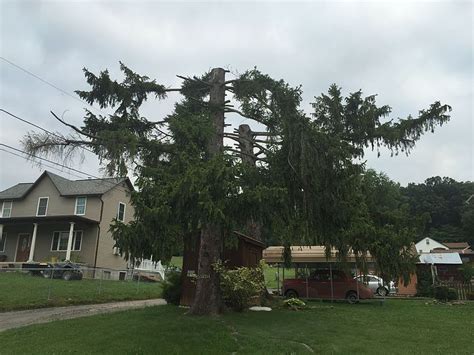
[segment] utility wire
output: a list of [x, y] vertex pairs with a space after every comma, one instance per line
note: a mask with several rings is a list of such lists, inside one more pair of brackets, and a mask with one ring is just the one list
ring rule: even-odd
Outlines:
[[[101, 178], [96, 176], [76, 169], [53, 161], [48, 159], [31, 154], [28, 153], [23, 150], [16, 148], [6, 144], [0, 142], [0, 146], [2, 146], [24, 154], [36, 159], [42, 160], [60, 167], [66, 169], [79, 173], [86, 176], [87, 178], [91, 177], [98, 180], [101, 180], [102, 183], [107, 183], [113, 186], [111, 187], [113, 188], [117, 188], [117, 189], [127, 193], [128, 191], [121, 189], [120, 188], [117, 184], [110, 181], [106, 180], [106, 178]], [[29, 159], [26, 157], [21, 157], [27, 160]]]
[[1, 56], [0, 55], [0, 59], [14, 67], [33, 77], [38, 80], [51, 87], [57, 90], [63, 94], [68, 96], [73, 99], [83, 104], [85, 104], [93, 108], [94, 110], [103, 114], [107, 114], [101, 110], [96, 108], [92, 105], [73, 95], [67, 91], [44, 79], [32, 72], [9, 60]]
[[[18, 120], [30, 125], [58, 138], [64, 139], [64, 137], [48, 130], [32, 122], [13, 114], [7, 110], [3, 109], [0, 108], [0, 111]], [[86, 147], [81, 146], [77, 146], [80, 148], [95, 154], [92, 150]]]
[[[19, 157], [23, 159], [28, 159], [23, 156], [19, 154], [9, 151], [3, 148], [0, 148], [0, 151], [6, 152], [6, 153]], [[64, 173], [64, 170], [60, 169], [50, 165], [43, 163], [41, 163], [41, 165], [51, 169], [57, 170], [56, 171]], [[73, 176], [79, 179], [81, 179], [84, 177], [71, 173], [72, 172], [68, 172], [68, 174]]]

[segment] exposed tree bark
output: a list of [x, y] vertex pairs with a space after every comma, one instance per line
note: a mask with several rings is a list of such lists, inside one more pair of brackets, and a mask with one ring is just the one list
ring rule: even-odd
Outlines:
[[[223, 244], [223, 234], [222, 229], [218, 224], [207, 222], [204, 226], [201, 232], [201, 238], [199, 254], [195, 297], [189, 313], [193, 315], [207, 315], [220, 313], [222, 309], [222, 300], [219, 282], [219, 275], [213, 270], [213, 264], [221, 259]], [[210, 137], [207, 148], [208, 158], [211, 159], [222, 152], [223, 148], [224, 122], [225, 86], [225, 70], [221, 68], [214, 68], [211, 73], [210, 106], [214, 108], [211, 114], [213, 128], [213, 135]]]

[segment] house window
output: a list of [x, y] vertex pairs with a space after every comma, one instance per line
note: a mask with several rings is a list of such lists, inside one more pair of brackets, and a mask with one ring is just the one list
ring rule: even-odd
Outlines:
[[4, 203], [3, 201], [1, 217], [5, 218], [9, 218], [11, 215], [12, 205], [12, 201], [5, 201]]
[[85, 197], [78, 197], [76, 198], [75, 211], [75, 215], [85, 215], [86, 210], [86, 206], [87, 198]]
[[40, 197], [38, 201], [37, 212], [37, 216], [46, 216], [47, 212], [48, 204], [49, 197]]
[[125, 216], [125, 211], [126, 205], [124, 203], [120, 202], [119, 202], [117, 214], [117, 220], [124, 222]]
[[426, 245], [429, 245], [430, 243], [429, 239], [426, 239]]
[[0, 252], [4, 252], [5, 251], [5, 247], [6, 241], [7, 236], [5, 232], [4, 231], [1, 237], [0, 235]]
[[[51, 251], [67, 251], [68, 240], [69, 236], [69, 231], [58, 231], [53, 233], [52, 245], [51, 246]], [[72, 245], [72, 251], [79, 251], [81, 250], [83, 231], [74, 231]]]

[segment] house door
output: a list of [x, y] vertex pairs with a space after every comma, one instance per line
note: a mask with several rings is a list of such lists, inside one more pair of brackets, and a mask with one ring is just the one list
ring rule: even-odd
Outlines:
[[16, 262], [23, 262], [28, 260], [31, 244], [31, 239], [30, 234], [24, 233], [20, 233], [18, 236], [18, 240], [16, 256]]

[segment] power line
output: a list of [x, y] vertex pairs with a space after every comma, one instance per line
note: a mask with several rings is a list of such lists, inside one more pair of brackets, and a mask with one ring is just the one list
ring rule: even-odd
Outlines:
[[[19, 157], [23, 159], [27, 159], [24, 156], [20, 155], [2, 148], [0, 148], [0, 151], [2, 151], [15, 156]], [[45, 164], [46, 163], [41, 163], [41, 165], [54, 170], [64, 173], [64, 170], [62, 170], [53, 166]], [[70, 172], [67, 173], [79, 179], [82, 179], [83, 177], [74, 174]]]
[[94, 110], [103, 114], [105, 114], [106, 113], [101, 110], [96, 108], [92, 105], [85, 101], [73, 95], [67, 91], [44, 79], [30, 71], [11, 61], [1, 56], [0, 55], [0, 59], [1, 59], [5, 62], [18, 69], [31, 76], [47, 85], [57, 90], [63, 94], [68, 96], [73, 99], [83, 104], [85, 104], [89, 106], [94, 109]]
[[[31, 154], [28, 153], [20, 149], [11, 146], [0, 142], [0, 146], [2, 146], [24, 154], [36, 159], [42, 160], [60, 167], [66, 169], [79, 173], [89, 178], [90, 177], [95, 178], [93, 179], [101, 180], [101, 183], [107, 183], [113, 186], [112, 187], [112, 188], [116, 188], [126, 193], [129, 192], [119, 188], [116, 183], [111, 182], [104, 179], [96, 176], [76, 169], [53, 161], [48, 159]], [[23, 159], [28, 160], [28, 158], [22, 156]]]
[[[30, 125], [58, 138], [65, 139], [62, 136], [48, 130], [32, 122], [13, 114], [7, 110], [3, 109], [0, 108], [0, 111], [18, 120]], [[95, 154], [91, 149], [85, 148], [87, 147], [77, 146], [80, 148]]]

